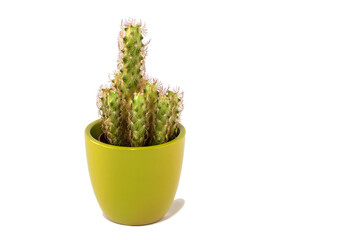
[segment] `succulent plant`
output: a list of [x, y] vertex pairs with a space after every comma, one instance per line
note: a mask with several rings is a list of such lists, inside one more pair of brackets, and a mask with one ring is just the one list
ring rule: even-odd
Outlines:
[[100, 123], [101, 129], [105, 136], [107, 143], [114, 145], [135, 147], [156, 145], [164, 143], [173, 139], [178, 135], [179, 131], [178, 126], [181, 112], [183, 108], [182, 98], [183, 94], [177, 89], [173, 91], [163, 88], [159, 81], [147, 77], [145, 70], [145, 60], [148, 42], [144, 43], [143, 40], [146, 34], [145, 25], [132, 19], [122, 21], [118, 42], [119, 51], [117, 69], [112, 80], [110, 87], [101, 87], [98, 96], [98, 107], [101, 118]]

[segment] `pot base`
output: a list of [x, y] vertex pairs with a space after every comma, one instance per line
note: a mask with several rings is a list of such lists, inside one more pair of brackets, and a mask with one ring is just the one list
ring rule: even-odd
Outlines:
[[159, 219], [155, 221], [146, 222], [140, 223], [131, 223], [119, 221], [114, 220], [110, 218], [103, 213], [104, 218], [111, 222], [122, 225], [129, 226], [144, 226], [154, 224], [162, 220], [164, 218], [162, 217]]

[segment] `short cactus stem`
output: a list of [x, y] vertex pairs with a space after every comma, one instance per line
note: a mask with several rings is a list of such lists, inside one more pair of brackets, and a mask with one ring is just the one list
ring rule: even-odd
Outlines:
[[129, 126], [131, 115], [132, 95], [131, 95], [129, 90], [123, 81], [119, 76], [120, 75], [116, 75], [114, 81], [115, 85], [114, 83], [115, 88], [119, 91], [121, 98], [121, 103], [119, 107], [120, 109], [121, 115], [120, 122], [122, 137], [123, 138], [122, 145], [125, 146], [129, 146], [131, 141], [131, 137], [130, 126]]
[[102, 89], [102, 96], [101, 100], [102, 102], [101, 106], [101, 110], [103, 114], [102, 123], [102, 129], [109, 143], [115, 145], [121, 145], [122, 141], [121, 135], [120, 114], [121, 116], [120, 109], [120, 97], [118, 92], [110, 89]]
[[180, 99], [178, 97], [177, 93], [176, 93], [172, 91], [168, 91], [168, 95], [170, 108], [169, 115], [169, 126], [167, 130], [166, 138], [166, 142], [167, 141], [171, 140], [176, 137], [177, 133], [178, 122], [179, 104]]
[[167, 96], [163, 94], [161, 94], [157, 102], [157, 107], [158, 105], [156, 116], [156, 122], [154, 135], [153, 140], [153, 145], [163, 144], [166, 140], [166, 135], [169, 124], [168, 122], [169, 118], [169, 109], [170, 111], [169, 104], [169, 100]]
[[145, 117], [146, 123], [146, 133], [145, 137], [147, 142], [147, 145], [152, 145], [152, 138], [154, 134], [156, 121], [156, 116], [157, 102], [158, 96], [157, 87], [156, 83], [147, 83], [144, 90], [144, 94], [146, 103], [146, 119]]
[[134, 96], [132, 103], [131, 118], [130, 122], [131, 132], [131, 146], [135, 147], [142, 146], [144, 145], [145, 141], [145, 130], [146, 132], [145, 115], [146, 107], [145, 103], [145, 98], [143, 93], [135, 93]]

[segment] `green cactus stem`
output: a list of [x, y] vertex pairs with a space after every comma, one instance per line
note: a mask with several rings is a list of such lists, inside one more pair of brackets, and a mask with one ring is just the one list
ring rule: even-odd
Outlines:
[[107, 88], [101, 88], [99, 91], [97, 102], [98, 104], [99, 113], [101, 116], [100, 124], [102, 132], [105, 133], [108, 129], [109, 128], [107, 118], [108, 120], [109, 114], [109, 108], [107, 104], [110, 90]]
[[130, 146], [131, 140], [131, 133], [129, 123], [130, 125], [131, 113], [131, 107], [133, 99], [132, 98], [130, 94], [129, 90], [124, 83], [123, 80], [117, 76], [116, 75], [115, 80], [118, 84], [118, 86], [114, 86], [118, 89], [121, 96], [121, 103], [119, 107], [120, 109], [121, 114], [120, 121], [121, 131], [123, 140], [122, 142], [122, 146]]
[[168, 91], [169, 105], [170, 106], [169, 113], [169, 127], [168, 127], [165, 139], [167, 141], [171, 140], [176, 137], [177, 133], [178, 124], [178, 120], [179, 106], [180, 100], [176, 92], [170, 91]]
[[[118, 71], [116, 80], [122, 79], [124, 86], [127, 90], [128, 94], [126, 95], [128, 98], [132, 97], [133, 93], [139, 90], [142, 82], [144, 82], [143, 76], [145, 75], [145, 67], [146, 45], [142, 43], [143, 35], [143, 26], [134, 22], [130, 20], [122, 24], [122, 29], [120, 32], [118, 45], [119, 49], [118, 66]], [[115, 85], [119, 88], [119, 82], [115, 81]]]
[[161, 93], [157, 102], [157, 107], [158, 105], [156, 116], [156, 121], [155, 130], [153, 138], [153, 145], [156, 145], [164, 143], [166, 141], [166, 137], [167, 129], [169, 125], [168, 121], [169, 117], [169, 109], [170, 111], [169, 101], [168, 97], [164, 94]]
[[135, 147], [142, 146], [144, 145], [145, 141], [145, 133], [146, 129], [145, 118], [146, 106], [145, 97], [143, 93], [135, 93], [134, 96], [132, 103], [131, 118], [130, 122], [131, 130], [131, 146]]
[[110, 89], [104, 88], [106, 89], [102, 89], [101, 105], [100, 109], [102, 113], [102, 117], [101, 126], [104, 133], [109, 143], [115, 145], [121, 145], [122, 143], [121, 131], [120, 118], [121, 115], [120, 110], [120, 103], [121, 105], [120, 97], [118, 92]]
[[145, 136], [147, 143], [147, 145], [152, 145], [152, 141], [153, 139], [152, 137], [154, 134], [156, 122], [156, 114], [157, 104], [158, 94], [156, 82], [152, 82], [154, 83], [147, 83], [144, 90], [144, 94], [146, 103], [147, 110], [146, 108], [146, 119], [145, 117], [146, 123], [146, 132]]
[[97, 106], [99, 110], [99, 115], [101, 116], [101, 120], [107, 118], [108, 116], [108, 108], [106, 108], [106, 104], [109, 91], [109, 89], [105, 88], [100, 88], [100, 89], [98, 93], [97, 102]]

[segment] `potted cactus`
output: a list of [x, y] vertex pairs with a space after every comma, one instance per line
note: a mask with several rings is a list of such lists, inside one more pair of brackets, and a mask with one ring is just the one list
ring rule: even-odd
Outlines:
[[180, 114], [183, 108], [182, 99], [183, 95], [178, 89], [171, 91], [163, 86], [156, 80], [149, 78], [145, 71], [145, 60], [148, 42], [144, 43], [143, 39], [146, 32], [143, 23], [130, 20], [122, 21], [118, 44], [119, 51], [117, 69], [108, 87], [100, 87], [97, 104], [101, 118], [89, 124], [85, 131], [85, 139], [88, 167], [92, 186], [99, 204], [105, 216], [112, 221], [128, 225], [143, 225], [152, 223], [161, 219], [169, 208], [175, 196], [180, 176], [184, 149], [185, 129], [179, 122]]

